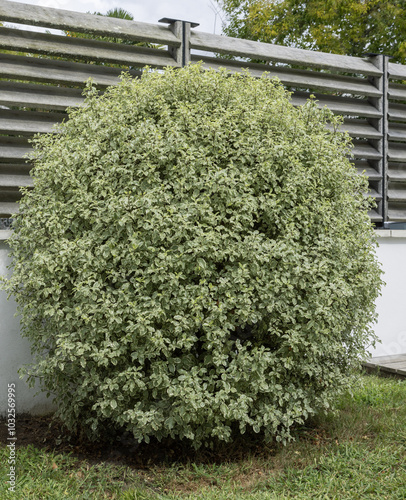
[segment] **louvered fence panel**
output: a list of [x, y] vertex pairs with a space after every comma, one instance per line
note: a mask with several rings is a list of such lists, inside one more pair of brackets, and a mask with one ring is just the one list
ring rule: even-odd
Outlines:
[[[256, 63], [209, 56], [192, 55], [192, 62], [203, 61], [203, 67], [217, 69], [224, 67], [233, 72], [240, 72], [243, 67], [249, 69], [250, 73], [259, 77], [266, 72], [270, 78], [277, 77], [292, 93], [292, 102], [296, 105], [302, 105], [313, 95], [320, 107], [327, 106], [335, 113], [343, 116], [344, 120], [340, 130], [348, 132], [353, 139], [353, 161], [359, 172], [367, 174], [369, 178], [369, 195], [374, 197], [377, 207], [370, 212], [371, 219], [380, 226], [387, 218], [387, 197], [384, 179], [386, 174], [386, 137], [385, 133], [386, 121], [384, 113], [387, 98], [384, 91], [385, 66], [387, 61], [381, 57], [366, 59], [318, 53], [242, 40], [216, 37], [216, 51], [227, 56], [237, 55], [265, 60], [261, 63]], [[214, 45], [211, 35], [191, 32], [191, 46], [203, 50], [214, 50]]]
[[[0, 216], [7, 216], [16, 209], [19, 196], [18, 186], [31, 184], [24, 156], [31, 150], [28, 140], [33, 134], [53, 131], [53, 124], [66, 118], [65, 108], [83, 105], [82, 89], [87, 79], [91, 77], [100, 90], [117, 83], [123, 69], [138, 77], [144, 65], [160, 68], [167, 66], [179, 67], [191, 62], [202, 61], [203, 67], [216, 69], [224, 67], [233, 72], [247, 68], [255, 77], [267, 72], [270, 78], [277, 76], [292, 94], [292, 104], [301, 105], [312, 95], [320, 107], [327, 106], [335, 113], [343, 116], [342, 130], [347, 131], [353, 139], [353, 161], [358, 170], [368, 175], [370, 186], [369, 194], [376, 199], [377, 207], [370, 215], [374, 222], [381, 225], [388, 221], [406, 221], [406, 85], [406, 66], [390, 64], [385, 56], [373, 56], [363, 58], [329, 54], [238, 39], [194, 31], [194, 23], [169, 19], [161, 20], [167, 25], [142, 23], [4, 1], [0, 2], [0, 21], [64, 30], [70, 33], [83, 33], [84, 38], [33, 31], [27, 28], [20, 30], [7, 26], [0, 27], [0, 83]], [[134, 45], [134, 42], [147, 42], [147, 46]], [[93, 40], [88, 35], [102, 37]]]
[[389, 100], [388, 117], [389, 115], [388, 134], [389, 141], [388, 148], [388, 167], [387, 171], [388, 181], [388, 222], [406, 222], [406, 85], [398, 81], [406, 80], [406, 68], [402, 65], [389, 63], [388, 68], [389, 87], [388, 85]]
[[[68, 36], [64, 33], [58, 34], [44, 33], [28, 29], [17, 29], [3, 25], [0, 29], [0, 218], [8, 217], [18, 209], [19, 191], [20, 186], [30, 186], [32, 182], [29, 176], [30, 165], [27, 161], [27, 156], [31, 150], [29, 140], [34, 134], [53, 132], [54, 124], [66, 119], [66, 108], [80, 106], [83, 102], [82, 92], [86, 82], [90, 77], [101, 91], [108, 86], [117, 84], [123, 70], [136, 77], [141, 74], [140, 68], [148, 64], [160, 68], [168, 65], [177, 66], [173, 53], [182, 43], [168, 26], [148, 24], [23, 4], [5, 1], [0, 3], [0, 22], [13, 22], [46, 28], [54, 28], [75, 33], [90, 33], [105, 39]], [[136, 42], [148, 42], [149, 46], [138, 46]], [[154, 47], [152, 43], [165, 44], [161, 47]]]

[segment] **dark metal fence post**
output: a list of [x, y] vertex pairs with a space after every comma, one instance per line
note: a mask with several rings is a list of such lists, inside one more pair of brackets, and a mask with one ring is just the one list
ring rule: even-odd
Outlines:
[[380, 118], [376, 119], [370, 120], [371, 124], [381, 133], [381, 139], [371, 141], [379, 153], [381, 157], [376, 167], [380, 175], [380, 180], [377, 192], [381, 195], [381, 199], [378, 203], [378, 210], [382, 218], [382, 226], [388, 221], [388, 195], [387, 191], [388, 161], [388, 63], [389, 57], [385, 55], [368, 54], [371, 62], [382, 72], [381, 76], [368, 77], [370, 81], [380, 92], [382, 96], [375, 98], [369, 98], [369, 100], [376, 108], [380, 113]]
[[169, 24], [169, 27], [176, 37], [179, 39], [181, 43], [180, 47], [173, 47], [169, 48], [169, 51], [175, 60], [178, 66], [183, 67], [187, 65], [191, 61], [190, 52], [190, 29], [199, 26], [199, 24], [187, 21], [180, 20], [168, 18], [163, 18], [158, 21], [160, 22]]

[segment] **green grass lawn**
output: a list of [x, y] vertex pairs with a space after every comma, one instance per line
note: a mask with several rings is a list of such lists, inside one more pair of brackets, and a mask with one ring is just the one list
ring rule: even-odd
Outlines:
[[205, 499], [209, 500], [256, 499], [349, 499], [406, 499], [406, 381], [363, 375], [351, 392], [340, 399], [336, 413], [314, 419], [305, 427], [297, 429], [295, 442], [285, 446], [242, 442], [223, 449], [217, 454], [201, 451], [187, 458], [152, 461], [141, 468], [123, 460], [108, 461], [80, 459], [73, 454], [29, 445], [17, 448], [16, 454], [17, 470], [16, 493], [9, 493], [7, 481], [9, 451], [2, 443], [0, 462], [1, 478], [0, 499], [124, 499]]

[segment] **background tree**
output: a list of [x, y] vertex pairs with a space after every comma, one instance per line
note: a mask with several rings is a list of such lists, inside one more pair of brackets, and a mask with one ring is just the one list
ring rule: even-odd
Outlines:
[[366, 53], [375, 53], [391, 55], [394, 62], [406, 63], [406, 31], [405, 0], [311, 0], [307, 1], [297, 0], [217, 0], [227, 15], [229, 24], [224, 28], [224, 33], [230, 36], [333, 53], [360, 56]]

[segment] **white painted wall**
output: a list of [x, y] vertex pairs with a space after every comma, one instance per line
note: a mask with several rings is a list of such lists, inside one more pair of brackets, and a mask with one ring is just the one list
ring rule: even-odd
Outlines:
[[378, 258], [383, 267], [384, 273], [383, 280], [387, 283], [376, 303], [378, 315], [378, 321], [374, 329], [382, 343], [376, 344], [375, 349], [370, 348], [369, 352], [374, 356], [379, 356], [401, 354], [406, 353], [406, 230], [384, 230], [378, 231], [379, 239], [378, 237], [379, 246], [377, 252]]
[[[406, 352], [406, 230], [383, 230], [378, 232], [379, 238], [378, 259], [382, 263], [386, 285], [381, 296], [377, 299], [378, 322], [375, 327], [375, 331], [383, 343], [376, 345], [375, 349], [370, 348], [370, 353], [374, 356], [397, 354]], [[20, 335], [18, 318], [14, 316], [16, 306], [13, 300], [8, 301], [6, 293], [0, 289], [0, 416], [4, 416], [7, 411], [7, 383], [16, 383], [16, 401], [18, 413], [45, 414], [54, 410], [50, 399], [43, 393], [35, 396], [37, 389], [30, 389], [24, 381], [19, 379], [18, 370], [22, 365], [30, 362], [31, 358], [29, 342]], [[7, 266], [10, 262], [7, 243], [2, 239], [9, 237], [8, 231], [0, 231], [4, 236], [0, 235], [0, 275], [8, 274]]]
[[[16, 383], [16, 397], [15, 399], [17, 414], [28, 413], [35, 415], [44, 415], [53, 411], [53, 406], [51, 402], [51, 398], [47, 398], [45, 393], [35, 396], [39, 388], [29, 388], [27, 383], [19, 378], [18, 370], [21, 366], [30, 362], [31, 358], [30, 345], [27, 339], [22, 338], [20, 334], [19, 321], [14, 315], [16, 310], [16, 305], [13, 299], [8, 301], [6, 292], [0, 289], [0, 416], [3, 417], [7, 414], [7, 391], [8, 383]], [[6, 241], [0, 241], [0, 275], [4, 275], [8, 274], [7, 267], [10, 261], [8, 254], [9, 250]]]

